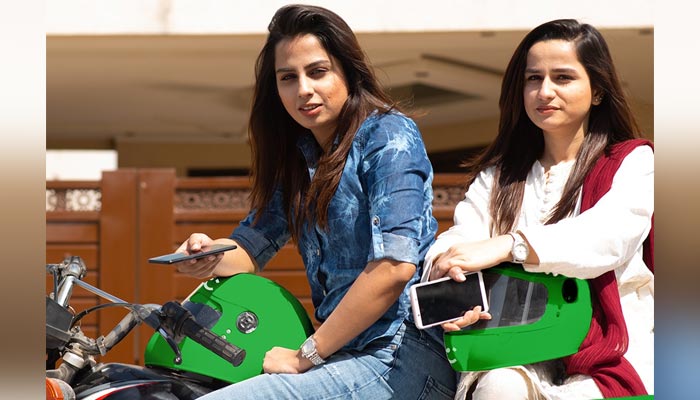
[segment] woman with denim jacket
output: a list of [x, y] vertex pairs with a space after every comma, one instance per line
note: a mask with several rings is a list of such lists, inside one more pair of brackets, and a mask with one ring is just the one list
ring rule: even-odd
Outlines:
[[296, 244], [303, 259], [317, 319], [322, 324], [300, 349], [272, 348], [265, 356], [263, 366], [265, 374], [225, 387], [202, 398], [210, 399], [452, 399], [457, 376], [446, 360], [442, 343], [416, 329], [411, 318], [408, 287], [419, 280], [423, 258], [433, 240], [438, 225], [432, 214], [432, 169], [416, 124], [396, 109], [380, 86], [350, 27], [338, 16], [325, 8], [292, 4], [279, 9], [268, 26], [269, 35], [256, 63], [256, 81], [249, 133], [253, 156], [252, 210], [229, 237], [214, 240], [201, 233], [192, 234], [177, 251], [195, 253], [215, 243], [236, 243], [240, 248], [220, 255], [178, 265], [178, 270], [199, 278], [257, 272], [290, 240]]

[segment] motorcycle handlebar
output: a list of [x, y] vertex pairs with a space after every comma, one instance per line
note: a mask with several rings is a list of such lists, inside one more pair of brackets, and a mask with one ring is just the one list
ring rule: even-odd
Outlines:
[[231, 344], [219, 336], [215, 334], [210, 330], [202, 326], [193, 319], [189, 318], [183, 323], [183, 333], [195, 341], [231, 363], [234, 366], [239, 366], [243, 361], [246, 355], [246, 351]]
[[239, 366], [243, 361], [246, 355], [245, 350], [231, 344], [197, 322], [191, 312], [175, 301], [164, 304], [158, 311], [159, 306], [150, 304], [146, 305], [130, 304], [86, 283], [81, 280], [85, 273], [86, 268], [80, 257], [72, 256], [60, 264], [47, 264], [46, 270], [60, 281], [58, 293], [53, 296], [66, 300], [59, 305], [66, 306], [74, 284], [78, 285], [118, 305], [124, 305], [131, 309], [130, 313], [122, 319], [106, 337], [100, 337], [96, 341], [78, 340], [81, 347], [88, 354], [104, 354], [123, 339], [134, 327], [143, 322], [157, 330], [163, 329], [177, 341], [185, 335], [229, 362], [234, 366]]
[[[86, 342], [79, 342], [84, 352], [93, 355], [104, 355], [116, 345], [122, 341], [130, 332], [144, 320], [143, 315], [143, 310], [140, 314], [137, 310], [133, 310], [124, 317], [117, 324], [106, 336], [102, 336], [94, 341]], [[145, 309], [150, 306], [153, 310], [154, 305], [148, 305], [141, 308]]]
[[161, 310], [166, 321], [170, 319], [170, 323], [163, 324], [168, 328], [172, 328], [172, 332], [175, 337], [183, 335], [190, 338], [204, 347], [218, 355], [235, 366], [239, 366], [243, 361], [246, 355], [245, 350], [231, 344], [210, 330], [204, 327], [197, 322], [189, 311], [176, 302], [169, 302], [164, 304]]

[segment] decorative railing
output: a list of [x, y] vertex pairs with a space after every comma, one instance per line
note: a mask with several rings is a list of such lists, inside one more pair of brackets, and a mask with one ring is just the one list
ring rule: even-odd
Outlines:
[[[217, 184], [225, 186], [231, 186], [231, 181], [219, 178], [214, 179], [202, 178], [183, 178], [176, 188], [174, 196], [174, 212], [248, 210], [248, 198], [251, 191], [245, 187], [233, 187], [217, 188]], [[83, 181], [53, 181], [47, 182], [46, 195], [46, 212], [99, 212], [101, 208], [101, 191], [99, 182]], [[435, 179], [433, 187], [434, 200], [433, 204], [435, 208], [452, 208], [463, 199], [465, 190], [460, 176], [451, 174], [438, 174]], [[241, 186], [241, 180], [235, 177], [234, 186]]]
[[46, 186], [46, 212], [99, 212], [102, 206], [101, 197], [100, 182], [92, 181], [49, 181]]

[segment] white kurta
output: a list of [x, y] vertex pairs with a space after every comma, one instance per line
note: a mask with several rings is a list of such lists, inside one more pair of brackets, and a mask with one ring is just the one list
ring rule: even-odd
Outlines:
[[[580, 199], [574, 216], [550, 225], [544, 225], [547, 215], [561, 197], [563, 188], [574, 162], [553, 165], [546, 178], [542, 165], [536, 161], [527, 177], [522, 209], [515, 228], [521, 231], [539, 257], [540, 265], [523, 265], [527, 271], [549, 273], [590, 280], [614, 269], [616, 275], [623, 311], [629, 334], [629, 347], [625, 356], [639, 374], [649, 393], [653, 393], [654, 277], [642, 260], [642, 245], [650, 230], [654, 204], [654, 156], [650, 146], [639, 146], [624, 159], [613, 180], [611, 189], [590, 209], [579, 215]], [[468, 190], [465, 197], [455, 208], [454, 226], [440, 235], [426, 256], [426, 266], [432, 265], [432, 259], [455, 243], [482, 240], [490, 237], [489, 228], [491, 219], [488, 213], [488, 205], [495, 171], [491, 168], [480, 173]], [[536, 390], [545, 398], [557, 399], [590, 398], [585, 392], [595, 397], [596, 389], [591, 377], [578, 376], [561, 386], [555, 386], [542, 377], [542, 372], [537, 365], [524, 367], [521, 372], [530, 378]], [[463, 377], [463, 385], [470, 383], [481, 373], [465, 373]]]

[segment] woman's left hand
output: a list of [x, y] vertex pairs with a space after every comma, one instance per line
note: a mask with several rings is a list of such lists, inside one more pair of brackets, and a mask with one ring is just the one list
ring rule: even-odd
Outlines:
[[468, 311], [458, 320], [441, 324], [442, 328], [447, 332], [452, 331], [458, 331], [467, 326], [476, 323], [478, 320], [483, 319], [489, 320], [493, 317], [487, 312], [481, 312], [481, 306], [477, 306], [472, 310]]
[[510, 235], [502, 235], [476, 242], [454, 244], [446, 251], [438, 256], [433, 262], [432, 269], [430, 275], [430, 280], [436, 279], [446, 276], [450, 276], [455, 280], [460, 282], [465, 281], [464, 272], [474, 272], [491, 267], [511, 259], [510, 256], [513, 240]]
[[286, 373], [293, 374], [302, 373], [310, 369], [313, 365], [310, 361], [302, 357], [300, 350], [295, 350], [279, 347], [274, 347], [267, 352], [266, 353], [263, 362], [263, 371], [266, 373]]

